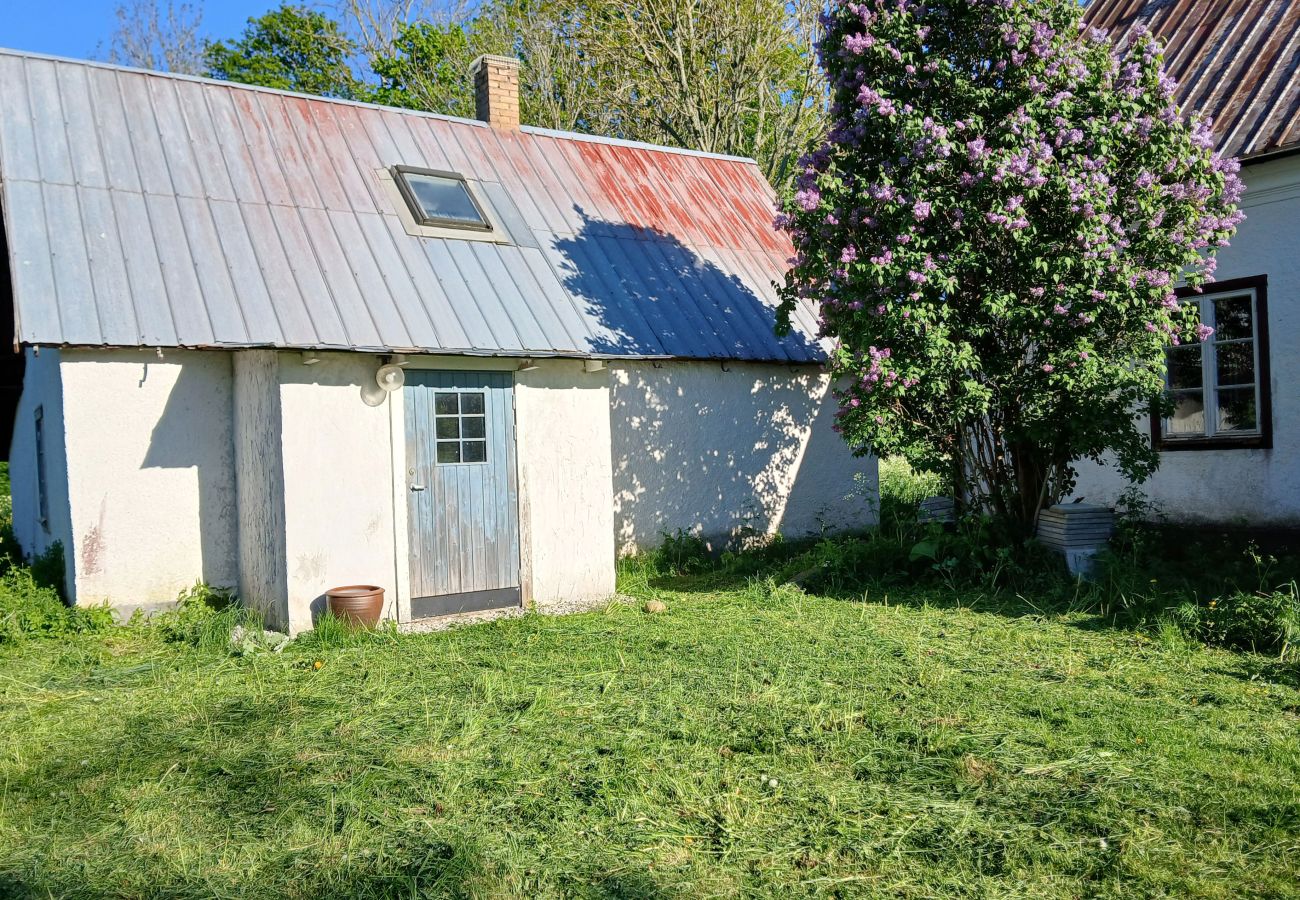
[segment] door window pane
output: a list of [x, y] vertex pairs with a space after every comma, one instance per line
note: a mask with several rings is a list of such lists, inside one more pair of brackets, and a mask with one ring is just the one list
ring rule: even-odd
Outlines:
[[446, 464], [465, 463], [482, 463], [487, 461], [487, 444], [486, 393], [481, 391], [467, 392], [448, 392], [435, 393], [435, 435], [438, 443], [436, 457], [438, 463]]

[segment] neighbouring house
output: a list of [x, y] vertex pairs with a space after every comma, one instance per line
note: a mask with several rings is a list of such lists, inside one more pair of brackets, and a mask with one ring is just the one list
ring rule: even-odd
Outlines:
[[774, 335], [775, 283], [782, 279], [792, 247], [772, 226], [774, 195], [753, 161], [519, 126], [517, 61], [485, 56], [475, 67], [479, 122], [190, 78], [0, 50], [0, 199], [17, 360], [6, 396], [21, 383], [10, 452], [16, 535], [28, 554], [63, 544], [68, 591], [77, 603], [130, 607], [165, 603], [197, 581], [229, 586], [291, 632], [309, 627], [328, 587], [361, 582], [384, 586], [399, 621], [473, 609], [606, 596], [613, 592], [616, 555], [646, 549], [679, 529], [719, 541], [870, 525], [877, 467], [871, 457], [854, 457], [831, 427], [835, 406], [813, 308], [801, 308], [788, 338]]
[[[1186, 112], [1196, 110], [1212, 117], [1221, 152], [1240, 158], [1247, 190], [1242, 203], [1246, 217], [1230, 246], [1218, 252], [1217, 280], [1200, 293], [1182, 292], [1217, 332], [1207, 343], [1171, 350], [1168, 382], [1177, 410], [1168, 420], [1143, 419], [1161, 453], [1161, 468], [1141, 489], [1159, 512], [1173, 520], [1283, 528], [1300, 526], [1300, 358], [1294, 343], [1300, 336], [1300, 3], [1295, 0], [1096, 0], [1087, 7], [1087, 20], [1118, 42], [1140, 27], [1164, 40], [1166, 69], [1178, 82], [1178, 97]], [[1114, 504], [1128, 486], [1114, 469], [1083, 465], [1075, 495]]]

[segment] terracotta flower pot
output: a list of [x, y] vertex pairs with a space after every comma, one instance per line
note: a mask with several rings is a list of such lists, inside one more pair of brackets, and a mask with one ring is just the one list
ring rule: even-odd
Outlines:
[[384, 604], [384, 588], [372, 585], [352, 585], [333, 588], [326, 592], [328, 611], [342, 621], [354, 627], [374, 628], [381, 616]]

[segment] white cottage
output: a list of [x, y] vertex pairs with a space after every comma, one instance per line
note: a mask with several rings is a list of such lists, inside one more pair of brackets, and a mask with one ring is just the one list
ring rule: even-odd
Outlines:
[[[1141, 488], [1162, 514], [1175, 521], [1281, 528], [1300, 527], [1300, 359], [1292, 338], [1300, 338], [1300, 50], [1300, 1], [1249, 0], [1229, 6], [1209, 0], [1097, 0], [1088, 6], [1087, 19], [1119, 42], [1135, 29], [1145, 28], [1166, 42], [1165, 66], [1179, 82], [1178, 95], [1184, 106], [1212, 116], [1221, 151], [1240, 158], [1247, 190], [1242, 205], [1246, 217], [1232, 243], [1218, 254], [1217, 280], [1198, 294], [1182, 292], [1217, 332], [1207, 344], [1175, 349], [1170, 356], [1170, 386], [1178, 409], [1171, 419], [1144, 423], [1161, 453], [1160, 470]], [[1083, 466], [1075, 493], [1092, 501], [1115, 503], [1128, 486], [1113, 468]]]
[[773, 193], [752, 161], [518, 126], [517, 62], [488, 56], [477, 64], [479, 122], [169, 75], [0, 51], [0, 194], [16, 346], [23, 362], [11, 444], [15, 532], [29, 554], [63, 544], [68, 592], [79, 603], [135, 607], [165, 603], [197, 580], [230, 586], [291, 632], [309, 627], [328, 587], [361, 582], [384, 586], [397, 619], [612, 594], [616, 554], [645, 549], [678, 528], [718, 540], [779, 532], [794, 536], [870, 524], [875, 460], [853, 457], [830, 427], [834, 405], [812, 308], [800, 310], [790, 337], [774, 337], [775, 291], [791, 247], [771, 226]]

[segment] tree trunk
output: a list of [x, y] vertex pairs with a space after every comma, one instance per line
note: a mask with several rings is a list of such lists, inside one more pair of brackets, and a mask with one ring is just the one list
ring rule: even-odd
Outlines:
[[1017, 521], [1028, 531], [1034, 527], [1040, 507], [1052, 499], [1048, 495], [1049, 483], [1054, 466], [1050, 449], [1026, 442], [1018, 442], [1011, 445], [1010, 452], [1013, 473], [1015, 480], [1016, 501], [1012, 506], [1011, 512]]

